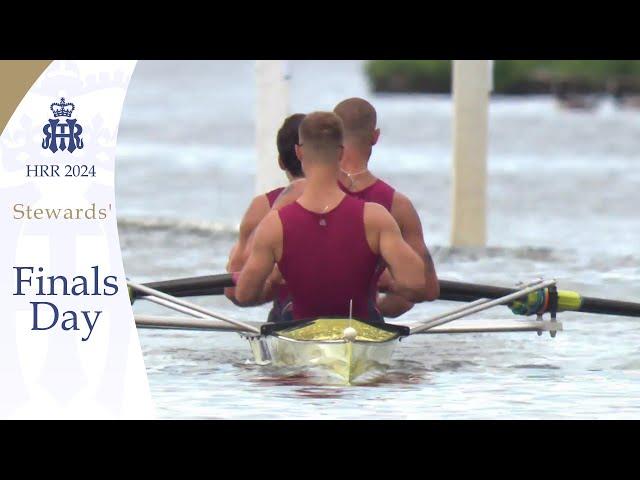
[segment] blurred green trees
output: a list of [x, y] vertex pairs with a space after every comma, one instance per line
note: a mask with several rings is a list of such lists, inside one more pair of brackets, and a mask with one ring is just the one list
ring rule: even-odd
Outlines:
[[[612, 93], [617, 90], [640, 92], [640, 61], [634, 60], [496, 60], [494, 66], [494, 92], [500, 94], [527, 94], [556, 92], [558, 88], [575, 92]], [[366, 73], [373, 90], [379, 92], [412, 92], [449, 93], [451, 86], [451, 61], [445, 60], [373, 60], [366, 63]]]

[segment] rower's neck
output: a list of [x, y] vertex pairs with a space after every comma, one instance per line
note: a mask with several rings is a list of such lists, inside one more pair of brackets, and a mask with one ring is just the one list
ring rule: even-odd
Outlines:
[[345, 194], [338, 186], [336, 181], [338, 170], [337, 168], [315, 168], [309, 172], [306, 178], [306, 185], [303, 193], [297, 201], [306, 209], [320, 213], [335, 208], [340, 202]]
[[344, 151], [341, 163], [342, 170], [351, 173], [355, 173], [367, 168], [371, 153], [371, 148], [366, 149], [353, 147], [349, 145], [345, 145]]
[[293, 175], [288, 175], [287, 177], [290, 185], [291, 184], [297, 182], [305, 178], [304, 176], [300, 177], [292, 176]]
[[376, 182], [377, 178], [368, 170], [368, 164], [371, 154], [372, 149], [370, 147], [366, 149], [356, 148], [349, 146], [345, 146], [341, 164], [341, 170], [339, 176], [340, 183], [346, 188], [351, 191], [360, 191]]

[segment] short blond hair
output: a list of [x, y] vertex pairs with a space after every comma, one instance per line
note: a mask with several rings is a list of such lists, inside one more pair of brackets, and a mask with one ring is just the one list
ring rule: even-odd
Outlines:
[[313, 112], [306, 116], [300, 125], [299, 130], [299, 135], [301, 144], [314, 150], [325, 152], [337, 151], [343, 144], [343, 122], [337, 115], [331, 112]]

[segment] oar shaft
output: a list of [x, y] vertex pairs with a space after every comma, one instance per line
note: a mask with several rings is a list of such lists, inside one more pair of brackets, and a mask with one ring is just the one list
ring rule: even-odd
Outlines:
[[215, 295], [222, 294], [225, 287], [233, 287], [232, 274], [227, 274], [209, 275], [197, 277], [193, 277], [147, 283], [143, 284], [148, 287], [176, 297], [194, 296]]
[[421, 325], [411, 329], [411, 334], [418, 333], [455, 320], [502, 304], [506, 304], [514, 300], [522, 297], [538, 289], [547, 287], [555, 284], [555, 280], [547, 280], [516, 291], [499, 298], [488, 301], [479, 300], [469, 305], [468, 308], [456, 309], [449, 314], [443, 315], [439, 315]]
[[[210, 295], [220, 295], [224, 293], [224, 288], [234, 286], [231, 274], [219, 274], [148, 283], [144, 285], [176, 297], [186, 297]], [[489, 299], [497, 299], [517, 292], [519, 288], [510, 288], [445, 280], [440, 280], [440, 300], [463, 302], [472, 302], [482, 298]], [[577, 311], [588, 313], [640, 317], [640, 303], [611, 300], [589, 297], [582, 297], [582, 301]]]
[[[217, 275], [211, 275], [145, 283], [145, 286], [158, 290], [176, 297], [218, 295], [223, 294], [224, 287], [233, 287], [234, 285], [231, 274], [221, 274]], [[481, 298], [496, 299], [518, 291], [518, 289], [450, 281], [440, 279], [440, 286], [441, 292], [440, 299], [452, 301], [472, 301]]]
[[[444, 300], [469, 302], [477, 300], [481, 298], [496, 299], [516, 292], [519, 289], [493, 286], [441, 280], [440, 282], [441, 294], [439, 299]], [[590, 297], [581, 297], [580, 307], [574, 310], [586, 313], [640, 317], [640, 303], [612, 300]]]
[[[224, 293], [224, 288], [234, 286], [231, 274], [220, 274], [145, 283], [144, 285], [167, 294], [177, 297], [220, 295]], [[439, 280], [441, 292], [440, 299], [445, 300], [466, 302], [483, 298], [496, 299], [514, 292], [518, 290], [507, 288], [443, 280]]]
[[582, 297], [582, 303], [580, 308], [578, 311], [597, 314], [616, 315], [634, 317], [640, 317], [640, 303], [610, 300], [591, 297]]
[[213, 312], [198, 305], [178, 299], [170, 295], [146, 286], [134, 283], [128, 280], [127, 284], [133, 289], [143, 293], [145, 295], [155, 297], [175, 304], [181, 307], [221, 320], [246, 330], [255, 333], [260, 333], [260, 330], [243, 322], [226, 317]]
[[439, 299], [453, 301], [473, 301], [481, 298], [494, 299], [500, 298], [516, 292], [520, 289], [514, 288], [509, 288], [478, 284], [460, 282], [444, 280], [440, 280], [440, 295]]
[[[174, 291], [171, 295], [178, 298], [187, 297], [210, 296], [215, 296], [224, 295], [224, 287], [212, 287], [214, 288], [200, 289], [192, 289], [178, 290]], [[163, 289], [159, 289], [160, 291], [164, 291]]]

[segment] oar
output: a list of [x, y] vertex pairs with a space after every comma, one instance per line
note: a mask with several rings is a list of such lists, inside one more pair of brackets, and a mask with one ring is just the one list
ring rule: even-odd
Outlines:
[[411, 334], [419, 333], [469, 315], [475, 313], [503, 304], [507, 304], [511, 301], [515, 300], [543, 288], [555, 285], [555, 280], [548, 280], [546, 281], [541, 281], [521, 289], [515, 292], [493, 300], [479, 299], [462, 308], [456, 309], [448, 313], [437, 315], [431, 319], [422, 323], [423, 324], [411, 328]]
[[[589, 313], [640, 317], [640, 303], [612, 300], [590, 297], [583, 297], [577, 292], [558, 290], [558, 309]], [[221, 295], [225, 287], [233, 287], [234, 285], [231, 274], [220, 274], [156, 282], [145, 284], [150, 287], [178, 297], [213, 295]], [[481, 299], [495, 299], [509, 295], [518, 291], [520, 289], [479, 284], [440, 280], [440, 300], [463, 302], [471, 302]]]
[[210, 275], [169, 280], [147, 283], [143, 284], [148, 287], [170, 295], [179, 297], [188, 296], [198, 296], [222, 294], [225, 287], [233, 287], [234, 284], [231, 273], [226, 274]]
[[170, 308], [173, 308], [184, 313], [187, 313], [200, 318], [202, 314], [208, 317], [211, 317], [233, 325], [247, 331], [255, 333], [260, 333], [259, 329], [253, 326], [238, 320], [233, 319], [216, 313], [196, 304], [177, 299], [173, 296], [153, 288], [135, 283], [127, 280], [127, 284], [130, 289], [140, 292], [147, 298]]
[[[234, 285], [232, 274], [222, 274], [183, 278], [145, 283], [144, 286], [175, 297], [186, 297], [207, 296], [224, 295], [224, 287], [233, 287]], [[129, 295], [132, 304], [138, 298], [144, 296], [143, 292], [132, 289], [129, 289]]]

